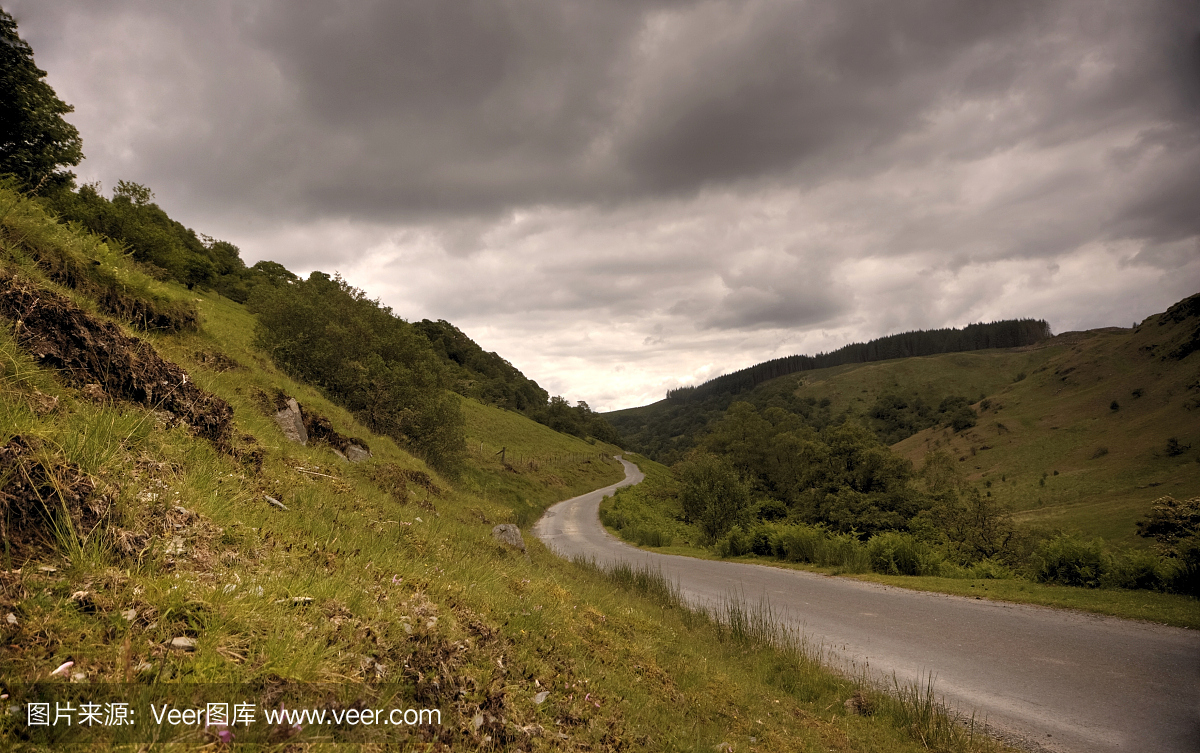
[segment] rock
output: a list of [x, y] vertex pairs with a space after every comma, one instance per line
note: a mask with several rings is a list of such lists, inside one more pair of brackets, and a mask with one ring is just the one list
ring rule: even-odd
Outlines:
[[275, 420], [287, 439], [291, 441], [306, 445], [308, 441], [308, 435], [300, 408], [295, 399], [289, 397], [286, 402], [286, 406], [275, 414]]
[[264, 495], [267, 502], [280, 509], [287, 511], [289, 508], [282, 503], [278, 500], [268, 495]]
[[18, 619], [15, 614], [11, 613], [7, 613], [5, 617], [6, 622], [10, 625], [16, 626], [18, 623]]
[[127, 621], [131, 622], [135, 621], [137, 617], [137, 610], [132, 608], [121, 612], [121, 616]]
[[362, 462], [372, 457], [371, 453], [366, 449], [354, 443], [350, 443], [345, 448], [345, 457], [351, 462], [357, 463]]
[[549, 695], [549, 691], [543, 691], [536, 694], [533, 698], [534, 703], [539, 705], [547, 699]]
[[181, 537], [173, 537], [167, 544], [164, 550], [164, 553], [169, 556], [180, 556], [184, 555], [186, 550], [184, 542]]
[[171, 639], [170, 647], [176, 649], [187, 651], [194, 651], [196, 648], [196, 643], [195, 639], [189, 637], [182, 636]]
[[505, 544], [525, 552], [526, 546], [519, 528], [513, 524], [501, 524], [494, 527], [492, 531], [493, 538]]
[[83, 397], [96, 402], [102, 402], [106, 400], [107, 396], [102, 386], [97, 383], [88, 383], [81, 390]]

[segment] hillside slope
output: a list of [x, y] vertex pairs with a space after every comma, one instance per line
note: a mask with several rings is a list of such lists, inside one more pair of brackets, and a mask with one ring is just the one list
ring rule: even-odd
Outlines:
[[[0, 453], [4, 538], [0, 593], [0, 672], [9, 703], [133, 703], [138, 725], [29, 725], [21, 714], [0, 717], [4, 748], [42, 750], [73, 742], [95, 749], [152, 742], [211, 749], [233, 742], [276, 746], [350, 741], [370, 750], [711, 750], [720, 745], [788, 751], [915, 751], [935, 732], [954, 751], [994, 749], [926, 713], [920, 692], [899, 703], [820, 668], [810, 656], [773, 643], [775, 633], [730, 630], [680, 607], [663, 582], [630, 573], [610, 577], [559, 559], [531, 541], [526, 556], [492, 538], [495, 523], [529, 520], [551, 502], [617, 480], [611, 447], [562, 435], [518, 415], [461, 398], [469, 443], [460, 477], [443, 476], [388, 437], [373, 433], [316, 389], [286, 376], [253, 343], [255, 319], [244, 307], [218, 294], [149, 279], [97, 237], [52, 222], [26, 199], [0, 188], [4, 293], [17, 292], [0, 329]], [[54, 283], [40, 261], [55, 255], [113, 272], [107, 288], [194, 311], [188, 329], [137, 332], [87, 291]], [[265, 711], [289, 708], [437, 710], [440, 721], [390, 726], [267, 723]], [[191, 708], [213, 702], [253, 704], [256, 722], [231, 728], [150, 724], [150, 701]], [[294, 398], [319, 430], [306, 445], [289, 439], [274, 419], [281, 396]], [[334, 451], [347, 438], [370, 450], [371, 458], [352, 464]]]
[[965, 466], [969, 476], [1021, 510], [1020, 519], [1043, 526], [1077, 529], [1087, 535], [1130, 544], [1136, 543], [1134, 522], [1163, 494], [1185, 499], [1200, 494], [1200, 361], [1195, 344], [1200, 327], [1200, 296], [1194, 296], [1128, 330], [1111, 329], [1061, 335], [1039, 352], [1044, 361], [1024, 379], [992, 390], [986, 403], [976, 403], [978, 426], [958, 434], [943, 428], [927, 429], [895, 445], [894, 450], [916, 462], [932, 449], [946, 448]]
[[[771, 380], [736, 398], [759, 408], [780, 407], [817, 429], [856, 420], [882, 437], [903, 435], [891, 448], [918, 467], [930, 451], [948, 450], [980, 490], [1014, 506], [1019, 519], [1044, 528], [1072, 530], [1123, 545], [1144, 546], [1134, 526], [1156, 498], [1168, 494], [1181, 499], [1200, 495], [1200, 367], [1196, 346], [1200, 322], [1200, 296], [1193, 296], [1131, 329], [1114, 328], [1066, 333], [1031, 346], [909, 358], [815, 370]], [[732, 400], [713, 398], [692, 406], [664, 402], [609, 414], [610, 420], [624, 431], [628, 444], [669, 463], [683, 456], [725, 412]], [[948, 418], [929, 408], [925, 423], [905, 431], [896, 404], [936, 406], [949, 398], [968, 404], [973, 425], [956, 431]]]

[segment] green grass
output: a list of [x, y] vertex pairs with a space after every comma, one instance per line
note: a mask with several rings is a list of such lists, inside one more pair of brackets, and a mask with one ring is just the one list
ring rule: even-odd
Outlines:
[[[918, 702], [908, 717], [885, 710], [869, 716], [850, 715], [842, 704], [855, 693], [874, 692], [856, 680], [835, 675], [769, 632], [752, 611], [725, 614], [725, 623], [685, 610], [658, 591], [559, 558], [531, 539], [528, 558], [492, 540], [491, 527], [502, 520], [526, 521], [548, 503], [620, 478], [619, 465], [596, 458], [614, 450], [562, 436], [519, 416], [465, 403], [469, 436], [486, 447], [456, 479], [440, 476], [391, 440], [372, 434], [318, 392], [283, 375], [252, 344], [254, 319], [241, 307], [210, 293], [171, 291], [195, 304], [203, 320], [200, 332], [145, 336], [165, 357], [185, 365], [192, 379], [234, 406], [236, 442], [265, 452], [260, 470], [138, 407], [94, 403], [35, 364], [0, 330], [0, 442], [18, 433], [41, 438], [47, 465], [75, 464], [93, 479], [108, 507], [101, 526], [71, 541], [48, 534], [40, 545], [10, 553], [0, 578], [0, 614], [14, 615], [0, 623], [0, 673], [7, 683], [46, 681], [51, 670], [69, 659], [85, 688], [132, 680], [141, 693], [159, 683], [226, 683], [300, 694], [304, 683], [329, 683], [371, 706], [388, 701], [441, 708], [446, 719], [436, 738], [453, 749], [710, 751], [725, 741], [735, 750], [812, 751], [917, 751], [942, 715], [921, 723]], [[339, 432], [367, 440], [375, 457], [359, 465], [346, 464], [320, 443], [301, 446], [285, 441], [262, 402], [280, 389], [330, 419]], [[383, 486], [375, 480], [394, 469], [426, 473], [433, 488]], [[129, 729], [87, 730], [94, 749], [131, 741]], [[538, 467], [503, 467], [488, 447], [507, 446]], [[956, 751], [992, 749], [989, 740], [958, 736], [937, 749]], [[15, 716], [0, 718], [0, 736], [22, 748]], [[210, 734], [174, 737], [188, 749], [217, 744]], [[386, 748], [426, 749], [428, 741], [414, 734]], [[195, 651], [171, 649], [172, 638], [193, 638]], [[268, 733], [247, 731], [237, 742], [255, 742]], [[267, 494], [285, 503], [287, 512], [265, 503]], [[309, 729], [292, 743], [317, 740]], [[383, 749], [364, 737], [364, 749]]]
[[1200, 630], [1200, 600], [1186, 596], [1143, 591], [1108, 589], [1087, 589], [1050, 585], [1017, 579], [958, 579], [930, 577], [888, 576], [869, 573], [851, 576], [857, 579], [906, 588], [1002, 601], [1071, 609]]

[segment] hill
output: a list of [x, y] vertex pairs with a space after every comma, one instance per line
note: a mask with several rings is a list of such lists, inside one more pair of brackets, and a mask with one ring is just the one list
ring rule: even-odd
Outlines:
[[[697, 387], [674, 391], [664, 400], [648, 405], [603, 414], [632, 449], [660, 461], [671, 463], [683, 457], [712, 422], [719, 419], [734, 401], [745, 401], [763, 409], [776, 406], [802, 418], [817, 429], [861, 412], [862, 394], [878, 395], [874, 380], [843, 400], [840, 387], [829, 391], [800, 389], [803, 385], [820, 383], [841, 374], [851, 374], [874, 363], [892, 363], [918, 357], [921, 352], [947, 354], [938, 364], [949, 364], [963, 378], [915, 373], [912, 385], [900, 385], [906, 378], [903, 372], [887, 384], [920, 398], [930, 414], [948, 411], [940, 402], [949, 396], [960, 398], [996, 387], [1002, 382], [993, 362], [972, 357], [989, 351], [997, 340], [1028, 345], [1041, 342], [1049, 335], [1045, 321], [1015, 320], [963, 328], [905, 333], [861, 344], [850, 344], [829, 354], [778, 359], [714, 379]], [[971, 402], [960, 400], [950, 407], [952, 413]], [[1021, 363], [1003, 364], [1024, 368]]]
[[[603, 572], [561, 560], [531, 540], [527, 557], [491, 538], [496, 522], [528, 522], [554, 501], [616, 480], [615, 447], [556, 432], [517, 413], [450, 394], [462, 416], [464, 444], [458, 468], [447, 474], [423, 461], [405, 441], [375, 431], [329, 392], [286, 373], [258, 343], [255, 313], [214, 290], [156, 278], [102, 238], [54, 221], [36, 201], [0, 187], [0, 255], [0, 467], [4, 558], [0, 581], [0, 669], [9, 703], [130, 704], [138, 726], [27, 726], [25, 716], [4, 715], [0, 736], [18, 751], [82, 742], [93, 749], [174, 741], [190, 749], [237, 742], [278, 746], [337, 741], [372, 749], [615, 750], [691, 750], [759, 740], [776, 750], [918, 750], [933, 731], [950, 740], [949, 751], [995, 748], [925, 713], [920, 692], [895, 700], [820, 668], [815, 659], [762, 633], [735, 632], [682, 606], [667, 585], [647, 574]], [[300, 706], [342, 713], [378, 708], [426, 713], [420, 723], [395, 727], [268, 721], [265, 712]], [[235, 727], [153, 726], [149, 703], [206, 708], [207, 703], [250, 703], [256, 722]], [[295, 442], [276, 413], [294, 399], [309, 439]], [[874, 717], [855, 715], [843, 703], [856, 693], [874, 705]], [[154, 327], [144, 312], [161, 312], [182, 326]]]

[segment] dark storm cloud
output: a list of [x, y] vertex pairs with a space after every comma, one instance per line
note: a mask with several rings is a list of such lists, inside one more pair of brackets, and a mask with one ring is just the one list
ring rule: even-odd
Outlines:
[[[907, 155], [888, 149], [905, 134], [921, 130], [932, 110], [1017, 94], [1038, 107], [1025, 118], [956, 144], [988, 151], [1023, 138], [1069, 139], [1132, 111], [1178, 116], [1173, 99], [1194, 99], [1195, 28], [1189, 36], [1181, 3], [923, 2], [919, 3], [837, 2], [598, 3], [569, 0], [494, 2], [262, 2], [171, 5], [144, 2], [17, 5], [22, 13], [66, 24], [64, 7], [83, 14], [149, 59], [167, 56], [192, 79], [158, 103], [160, 121], [140, 146], [142, 161], [186, 171], [257, 207], [379, 218], [487, 212], [527, 203], [629, 200], [663, 190], [688, 191], [713, 183], [787, 175], [796, 165], [810, 168], [791, 179], [813, 180], [845, 170], [880, 172]], [[1105, 81], [1079, 87], [1082, 63], [1114, 64]], [[135, 98], [115, 79], [101, 96]], [[66, 55], [43, 30], [40, 53]], [[202, 114], [212, 119], [202, 130], [186, 119]]]
[[1015, 316], [1044, 316], [1058, 329], [1117, 324], [1160, 310], [1200, 284], [1200, 0], [1018, 0], [603, 2], [524, 0], [441, 2], [231, 0], [197, 3], [23, 1], [7, 3], [62, 98], [74, 105], [87, 156], [80, 178], [146, 182], [173, 217], [242, 246], [249, 259], [274, 258], [299, 271], [338, 270], [409, 318], [446, 317], [556, 390], [573, 390], [601, 407], [655, 398], [661, 391], [772, 357], [822, 349], [898, 331]]

